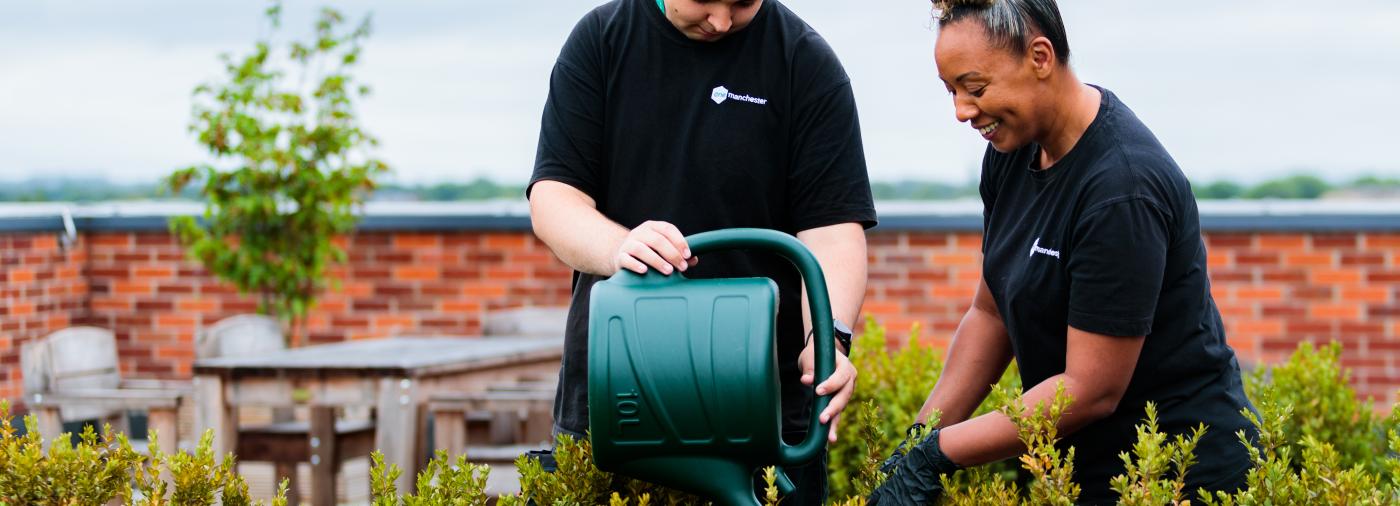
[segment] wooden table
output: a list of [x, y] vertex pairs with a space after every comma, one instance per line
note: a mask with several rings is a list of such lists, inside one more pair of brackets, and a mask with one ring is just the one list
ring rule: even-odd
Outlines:
[[[376, 409], [375, 447], [385, 455], [385, 464], [396, 464], [404, 471], [397, 480], [398, 491], [413, 491], [415, 476], [427, 456], [423, 455], [426, 399], [437, 393], [484, 392], [490, 384], [530, 377], [557, 374], [563, 349], [563, 338], [493, 336], [484, 338], [410, 337], [356, 341], [304, 347], [256, 355], [197, 360], [193, 366], [197, 437], [207, 429], [214, 429], [214, 448], [217, 456], [237, 448], [237, 409], [242, 406], [368, 406]], [[316, 504], [333, 504], [334, 477], [333, 462], [322, 462], [322, 467], [331, 469], [312, 473], [312, 498]]]

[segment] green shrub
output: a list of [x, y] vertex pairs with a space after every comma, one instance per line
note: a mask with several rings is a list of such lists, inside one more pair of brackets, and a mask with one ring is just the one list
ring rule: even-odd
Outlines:
[[829, 446], [829, 479], [831, 496], [864, 495], [884, 477], [878, 477], [878, 465], [904, 436], [942, 370], [942, 362], [938, 350], [918, 343], [918, 327], [912, 329], [909, 341], [893, 352], [887, 347], [885, 329], [868, 319], [864, 331], [857, 337], [850, 358], [859, 372], [857, 387], [837, 428], [838, 441]]
[[1400, 493], [1400, 403], [1392, 407], [1392, 412], [1386, 423], [1386, 429], [1388, 437], [1388, 449], [1390, 453], [1389, 458], [1385, 458], [1385, 467], [1390, 479], [1390, 486], [1395, 493]]
[[114, 434], [105, 426], [101, 442], [91, 426], [85, 428], [77, 445], [72, 445], [67, 434], [54, 439], [46, 455], [34, 416], [25, 417], [26, 434], [20, 437], [12, 425], [8, 402], [0, 399], [0, 504], [14, 505], [29, 504], [103, 504], [116, 498], [122, 498], [124, 503], [130, 503], [130, 489], [126, 486], [129, 470], [140, 462], [140, 457], [131, 447], [124, 435]]
[[1015, 505], [1024, 503], [1024, 497], [1018, 482], [1001, 477], [988, 466], [979, 466], [959, 471], [950, 477], [945, 477], [946, 490], [942, 504], [952, 506]]
[[[868, 494], [878, 473], [878, 464], [886, 458], [904, 436], [943, 370], [941, 351], [919, 342], [920, 329], [917, 325], [911, 330], [909, 339], [894, 349], [887, 346], [886, 330], [872, 319], [868, 319], [864, 329], [857, 338], [850, 358], [859, 372], [858, 386], [838, 427], [838, 441], [829, 446], [830, 489], [832, 498]], [[1004, 374], [998, 384], [1002, 388], [994, 390], [975, 412], [975, 416], [994, 411], [1008, 402], [1007, 392], [1020, 392], [1019, 374], [1013, 364]], [[993, 464], [988, 470], [995, 479], [1012, 480], [1016, 475], [1014, 463]], [[868, 406], [875, 412], [862, 415], [863, 406]], [[936, 412], [929, 426], [936, 424]], [[874, 483], [884, 480], [880, 476]]]
[[[1201, 426], [1187, 434], [1163, 434], [1157, 425], [1155, 406], [1149, 405], [1131, 451], [1120, 455], [1127, 469], [1110, 482], [1125, 505], [1176, 505], [1197, 502], [1209, 505], [1400, 504], [1400, 404], [1383, 420], [1357, 399], [1340, 364], [1338, 344], [1319, 349], [1304, 345], [1284, 364], [1248, 375], [1247, 388], [1260, 414], [1243, 412], [1259, 430], [1258, 446], [1247, 445], [1244, 433], [1237, 434], [1254, 464], [1243, 491], [1184, 497], [1184, 477], [1195, 460], [1195, 445], [1207, 427]], [[86, 428], [75, 445], [66, 434], [54, 438], [46, 451], [33, 416], [25, 418], [27, 433], [21, 437], [11, 423], [7, 404], [0, 400], [0, 506], [103, 504], [115, 500], [127, 506], [251, 505], [246, 482], [235, 471], [233, 455], [218, 458], [211, 450], [212, 433], [204, 434], [194, 452], [165, 453], [153, 437], [148, 456], [134, 450], [123, 435]], [[885, 348], [883, 328], [870, 323], [852, 359], [861, 372], [861, 383], [839, 429], [840, 441], [831, 447], [832, 505], [864, 506], [867, 493], [885, 479], [877, 467], [898, 442], [943, 368], [937, 352], [917, 343], [917, 336], [896, 349]], [[1011, 367], [977, 412], [998, 410], [1014, 420], [1027, 451], [1021, 458], [961, 471], [946, 478], [945, 505], [1014, 504], [1072, 504], [1080, 491], [1073, 481], [1073, 448], [1059, 448], [1056, 422], [1072, 402], [1060, 387], [1053, 401], [1029, 408], [1023, 404], [1018, 376]], [[590, 443], [561, 436], [555, 452], [559, 471], [545, 474], [537, 462], [523, 457], [516, 461], [522, 492], [497, 498], [500, 505], [703, 505], [701, 498], [602, 471], [592, 465]], [[486, 505], [485, 483], [490, 469], [440, 452], [417, 477], [414, 493], [402, 496], [393, 483], [402, 471], [373, 454], [371, 474], [372, 501], [375, 506]], [[771, 467], [760, 500], [767, 505], [780, 504]], [[285, 481], [270, 504], [285, 506]]]
[[1335, 342], [1317, 349], [1305, 341], [1286, 362], [1273, 367], [1260, 368], [1245, 377], [1246, 393], [1256, 403], [1265, 419], [1277, 418], [1279, 412], [1267, 412], [1261, 398], [1270, 400], [1268, 409], [1291, 408], [1290, 415], [1282, 419], [1279, 426], [1280, 436], [1295, 457], [1300, 454], [1306, 436], [1333, 447], [1343, 465], [1363, 464], [1375, 472], [1381, 472], [1382, 460], [1377, 458], [1386, 448], [1386, 433], [1381, 428], [1372, 404], [1359, 400], [1348, 382], [1350, 374], [1340, 366], [1341, 345]]
[[[1198, 498], [1184, 497], [1184, 474], [1195, 461], [1194, 447], [1207, 428], [1201, 425], [1189, 434], [1166, 435], [1158, 431], [1155, 406], [1150, 407], [1131, 454], [1122, 454], [1127, 470], [1110, 484], [1121, 494], [1120, 505], [1187, 504], [1196, 499], [1213, 504], [1400, 504], [1400, 404], [1383, 423], [1368, 404], [1358, 400], [1340, 363], [1341, 347], [1335, 343], [1319, 350], [1304, 342], [1287, 362], [1246, 375], [1247, 391], [1264, 418], [1245, 413], [1260, 429], [1262, 450], [1250, 447], [1256, 467], [1249, 476], [1249, 487], [1240, 493]], [[848, 410], [841, 440], [832, 447], [833, 491], [848, 483], [842, 493], [864, 494], [885, 478], [877, 473], [879, 459], [893, 449], [943, 367], [935, 352], [917, 344], [917, 337], [892, 352], [883, 347], [884, 331], [871, 322], [852, 358], [862, 377], [855, 399], [862, 401]], [[1020, 473], [1030, 480], [1019, 484], [1009, 461], [962, 471], [946, 478], [947, 491], [942, 504], [1050, 504], [1071, 502], [1078, 489], [1070, 480], [1072, 458], [1055, 454], [1047, 419], [1037, 419], [1034, 414], [1017, 425], [1029, 450], [1020, 460]], [[1008, 414], [1026, 412], [1019, 402], [1019, 379], [1012, 367], [978, 410], [978, 414], [997, 408]]]
[[1001, 385], [994, 386], [990, 398], [1007, 399], [998, 409], [1016, 425], [1020, 441], [1028, 448], [1018, 461], [1031, 478], [1029, 485], [1023, 489], [1014, 481], [997, 473], [990, 466], [981, 466], [957, 472], [945, 482], [945, 503], [959, 505], [994, 504], [1073, 505], [1079, 494], [1079, 486], [1072, 481], [1074, 451], [1072, 447], [1064, 451], [1055, 445], [1060, 439], [1057, 425], [1060, 418], [1072, 402], [1071, 396], [1064, 391], [1063, 383], [1058, 383], [1054, 398], [1048, 403], [1040, 402], [1033, 408], [1028, 408], [1023, 402], [1019, 388], [1014, 390]]
[[[514, 498], [502, 497], [501, 506], [509, 506], [515, 504], [524, 505], [531, 501], [539, 505], [580, 504], [599, 504], [609, 501], [612, 494], [613, 475], [595, 468], [591, 460], [591, 446], [587, 440], [577, 441], [562, 433], [558, 438], [554, 454], [558, 469], [551, 473], [545, 472], [538, 461], [522, 455], [515, 462], [520, 475], [521, 493]], [[641, 496], [634, 492], [628, 496]]]
[[[855, 468], [850, 484], [854, 488], [853, 494], [859, 496], [867, 496], [888, 477], [879, 470], [880, 465], [887, 456], [885, 449], [887, 442], [886, 431], [881, 427], [879, 409], [872, 401], [865, 401], [846, 410], [844, 417], [848, 418], [858, 432], [859, 441], [865, 450], [860, 461], [852, 463]], [[833, 475], [840, 471], [852, 472], [841, 466], [831, 465], [829, 471]], [[850, 460], [836, 460], [832, 458], [831, 462], [851, 463]], [[914, 437], [910, 444], [914, 444], [923, 437]], [[838, 488], [837, 484], [833, 483], [832, 488]], [[834, 476], [828, 480], [835, 482]]]
[[371, 490], [374, 506], [430, 506], [441, 505], [464, 506], [486, 506], [489, 499], [485, 492], [486, 482], [490, 472], [489, 466], [473, 464], [467, 461], [467, 455], [460, 455], [454, 462], [444, 450], [439, 450], [416, 478], [416, 495], [400, 496], [397, 492], [395, 481], [402, 472], [397, 465], [384, 466], [382, 453], [375, 451], [371, 453]]
[[1179, 504], [1188, 499], [1184, 491], [1186, 474], [1189, 467], [1195, 463], [1194, 449], [1206, 430], [1205, 424], [1198, 425], [1189, 436], [1178, 434], [1169, 439], [1167, 434], [1161, 433], [1158, 426], [1156, 404], [1149, 402], [1145, 406], [1146, 418], [1144, 424], [1137, 426], [1137, 438], [1130, 456], [1127, 452], [1119, 454], [1125, 465], [1125, 474], [1114, 477], [1111, 481], [1111, 488], [1120, 494], [1120, 504], [1128, 506], [1141, 506], [1171, 504]]
[[1063, 382], [1057, 384], [1054, 399], [1047, 405], [1039, 402], [1031, 413], [1027, 414], [1027, 408], [1018, 398], [1002, 407], [1001, 411], [1017, 425], [1019, 439], [1027, 446], [1027, 452], [1020, 457], [1021, 464], [1034, 478], [1027, 490], [1031, 504], [1051, 504], [1072, 506], [1079, 495], [1080, 487], [1072, 480], [1075, 449], [1071, 446], [1063, 454], [1056, 444], [1059, 440], [1057, 423], [1073, 401], [1064, 390]]
[[[1349, 466], [1342, 463], [1341, 455], [1328, 443], [1306, 434], [1300, 442], [1286, 439], [1287, 430], [1295, 421], [1292, 409], [1270, 397], [1256, 399], [1261, 415], [1246, 411], [1242, 413], [1260, 430], [1259, 447], [1250, 446], [1243, 431], [1238, 434], [1240, 441], [1248, 448], [1254, 467], [1248, 472], [1246, 488], [1235, 493], [1218, 492], [1213, 495], [1201, 492], [1202, 503], [1222, 506], [1272, 504], [1400, 504], [1400, 496], [1392, 484], [1381, 487], [1381, 476], [1369, 471], [1367, 465], [1360, 463]], [[1395, 457], [1387, 458], [1378, 454], [1372, 457], [1376, 465], [1394, 467]], [[1295, 449], [1301, 449], [1300, 458], [1295, 462]]]
[[[0, 506], [56, 505], [71, 506], [105, 504], [115, 499], [128, 506], [210, 506], [220, 501], [224, 506], [247, 506], [264, 503], [250, 501], [246, 481], [236, 473], [232, 454], [217, 462], [212, 451], [212, 431], [206, 431], [193, 454], [182, 452], [168, 454], [161, 451], [157, 437], [153, 434], [149, 443], [149, 456], [144, 456], [133, 449], [123, 434], [115, 434], [105, 425], [101, 441], [91, 426], [86, 427], [75, 446], [67, 433], [53, 437], [46, 452], [34, 416], [25, 417], [26, 434], [20, 437], [12, 425], [8, 402], [0, 399]], [[287, 483], [283, 482], [271, 505], [284, 506]]]
[[560, 434], [554, 452], [557, 470], [551, 473], [544, 472], [539, 462], [522, 455], [515, 462], [520, 475], [521, 492], [516, 496], [502, 496], [498, 504], [505, 506], [533, 504], [562, 506], [569, 505], [618, 504], [624, 500], [634, 500], [638, 502], [627, 504], [672, 505], [709, 504], [693, 495], [602, 471], [593, 466], [590, 443], [586, 440], [574, 440], [571, 436]]

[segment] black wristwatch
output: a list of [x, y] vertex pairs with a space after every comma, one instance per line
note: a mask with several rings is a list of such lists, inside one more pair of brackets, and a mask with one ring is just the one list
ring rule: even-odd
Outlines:
[[850, 328], [838, 319], [833, 318], [833, 333], [836, 340], [844, 348], [844, 352], [848, 357], [852, 350], [852, 332]]

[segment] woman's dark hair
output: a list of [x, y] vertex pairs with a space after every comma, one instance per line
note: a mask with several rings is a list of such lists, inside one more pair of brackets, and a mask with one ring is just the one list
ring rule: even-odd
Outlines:
[[1030, 40], [1037, 34], [1048, 38], [1062, 65], [1068, 65], [1070, 54], [1065, 28], [1055, 0], [932, 0], [939, 27], [944, 27], [964, 19], [974, 20], [984, 28], [994, 43], [1009, 50], [1018, 51], [1025, 49]]

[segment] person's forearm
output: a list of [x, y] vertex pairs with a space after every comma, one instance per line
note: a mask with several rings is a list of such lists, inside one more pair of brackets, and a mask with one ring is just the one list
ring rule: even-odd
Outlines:
[[577, 271], [606, 276], [614, 274], [616, 270], [612, 256], [628, 233], [627, 229], [607, 218], [597, 210], [594, 201], [583, 192], [569, 185], [553, 181], [539, 181], [533, 186], [530, 197], [530, 210], [532, 226], [535, 234], [544, 242], [559, 259]]
[[[999, 412], [992, 412], [942, 429], [939, 446], [947, 457], [961, 466], [972, 466], [1001, 460], [1019, 455], [1027, 449], [1020, 440], [1016, 427], [1007, 416]], [[1062, 415], [1057, 426], [1060, 437], [1070, 435], [1092, 422], [1107, 416], [1114, 410], [1103, 402], [1105, 391], [1064, 373], [1050, 377], [1023, 394], [1022, 402], [1028, 407], [1027, 416], [1039, 403], [1048, 407], [1054, 398], [1058, 382], [1063, 381], [1065, 391], [1073, 401]]]
[[[854, 328], [865, 295], [867, 272], [867, 251], [864, 230], [857, 222], [836, 225], [801, 231], [796, 235], [812, 252], [821, 266], [826, 282], [833, 317]], [[804, 329], [804, 337], [811, 329], [810, 307], [806, 304], [807, 295], [805, 282], [802, 290]]]
[[944, 368], [939, 379], [916, 418], [916, 422], [927, 423], [932, 412], [936, 409], [940, 414], [938, 425], [945, 426], [958, 423], [968, 419], [990, 390], [991, 385], [997, 382], [1011, 360], [1010, 343], [999, 315], [990, 313], [974, 304], [965, 315], [958, 326], [948, 350]]
[[[1057, 424], [1061, 436], [1072, 434], [1092, 422], [1108, 416], [1116, 410], [1130, 382], [1145, 341], [1145, 336], [1112, 336], [1085, 331], [1071, 326], [1066, 331], [1066, 359], [1064, 372], [1040, 382], [1023, 395], [1024, 406], [1038, 410], [1038, 403], [1048, 407], [1054, 399], [1058, 385], [1062, 383], [1070, 402]], [[966, 466], [1000, 460], [1025, 451], [1012, 421], [998, 412], [944, 428], [939, 442], [943, 452], [956, 463]]]

